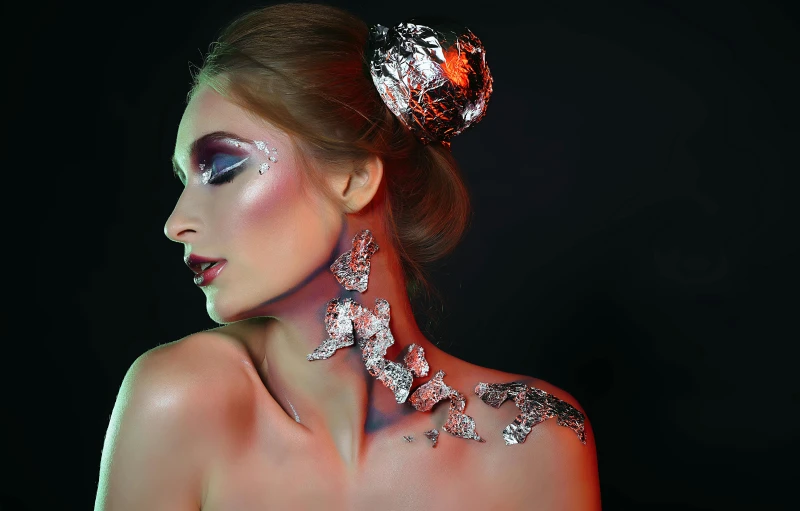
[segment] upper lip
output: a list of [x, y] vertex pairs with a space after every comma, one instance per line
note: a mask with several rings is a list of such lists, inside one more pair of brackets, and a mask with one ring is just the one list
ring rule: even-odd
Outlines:
[[207, 263], [215, 263], [224, 259], [213, 259], [199, 256], [194, 254], [190, 254], [184, 258], [185, 264], [196, 274], [198, 274], [204, 270], [203, 266]]

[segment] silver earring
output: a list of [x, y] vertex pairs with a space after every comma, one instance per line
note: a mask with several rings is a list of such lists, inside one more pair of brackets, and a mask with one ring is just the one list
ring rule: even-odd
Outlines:
[[379, 248], [370, 230], [366, 229], [356, 234], [352, 241], [352, 249], [340, 255], [330, 267], [330, 269], [340, 284], [347, 290], [356, 290], [363, 293], [367, 289], [370, 270], [370, 258]]

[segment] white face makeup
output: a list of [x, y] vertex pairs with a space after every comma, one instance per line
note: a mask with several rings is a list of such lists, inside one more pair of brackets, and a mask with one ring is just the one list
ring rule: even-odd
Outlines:
[[318, 272], [325, 272], [342, 227], [342, 211], [308, 187], [303, 186], [302, 173], [306, 171], [299, 163], [290, 140], [286, 134], [256, 119], [245, 110], [207, 87], [200, 87], [187, 106], [179, 127], [174, 159], [177, 174], [185, 186], [165, 227], [165, 233], [171, 240], [185, 244], [185, 254], [221, 262], [208, 269], [209, 278], [199, 283], [206, 295], [208, 314], [219, 323], [226, 323], [269, 312], [262, 305], [289, 292]]

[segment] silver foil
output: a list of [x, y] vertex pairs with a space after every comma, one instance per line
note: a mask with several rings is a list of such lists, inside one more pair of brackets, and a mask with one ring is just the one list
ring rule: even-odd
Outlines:
[[498, 409], [507, 399], [516, 397], [520, 392], [524, 392], [527, 388], [525, 384], [520, 382], [502, 383], [489, 384], [480, 382], [475, 388], [475, 394], [481, 398], [485, 403]]
[[401, 365], [384, 358], [388, 347], [395, 343], [389, 327], [390, 309], [388, 302], [383, 299], [377, 299], [374, 310], [367, 309], [349, 298], [344, 300], [334, 299], [328, 302], [325, 320], [326, 330], [330, 336], [307, 357], [308, 361], [326, 359], [333, 355], [337, 349], [353, 345], [355, 341], [362, 350], [362, 358], [369, 373], [380, 381], [393, 392], [398, 403], [402, 403], [406, 401], [411, 387], [413, 376], [410, 370]]
[[439, 433], [437, 429], [435, 428], [432, 429], [424, 432], [424, 434], [428, 439], [432, 441], [432, 447], [436, 447], [438, 440]]
[[412, 435], [404, 435], [403, 437], [405, 441], [411, 443], [414, 439], [414, 436]]
[[311, 354], [307, 355], [307, 360], [311, 361], [316, 360], [326, 359], [333, 355], [337, 349], [353, 345], [355, 341], [353, 327], [352, 318], [355, 307], [360, 307], [349, 300], [345, 300], [341, 302], [337, 299], [333, 299], [327, 303], [326, 317], [324, 321], [327, 333], [330, 337], [314, 350]]
[[370, 257], [380, 248], [374, 240], [372, 233], [367, 228], [356, 234], [352, 241], [352, 249], [340, 255], [329, 268], [331, 270], [339, 283], [347, 290], [356, 290], [363, 293], [367, 289], [370, 270]]
[[475, 431], [475, 420], [464, 413], [465, 405], [465, 398], [461, 393], [444, 383], [445, 372], [439, 369], [430, 380], [416, 389], [409, 399], [412, 406], [419, 411], [425, 412], [430, 411], [435, 404], [444, 399], [450, 398], [450, 405], [447, 418], [443, 427], [444, 431], [460, 438], [473, 439], [481, 442], [485, 442]]
[[412, 372], [415, 377], [424, 377], [428, 375], [429, 370], [429, 366], [424, 354], [424, 348], [416, 344], [411, 344], [404, 356], [404, 365]]
[[475, 393], [485, 402], [491, 406], [497, 408], [507, 399], [513, 398], [516, 405], [522, 412], [503, 431], [504, 440], [507, 445], [523, 443], [532, 428], [547, 419], [556, 418], [558, 424], [572, 429], [577, 435], [581, 442], [585, 445], [585, 416], [578, 410], [568, 403], [538, 388], [526, 386], [517, 382], [496, 384], [479, 383], [475, 389]]
[[429, 381], [419, 386], [410, 397], [409, 402], [417, 411], [426, 412], [431, 410], [434, 405], [440, 401], [449, 397], [452, 391], [450, 387], [445, 384], [443, 378], [446, 373], [442, 370], [438, 370]]
[[485, 59], [485, 50], [480, 40], [467, 28], [448, 24], [429, 25], [411, 20], [389, 28], [379, 25], [372, 26], [370, 33], [370, 45], [367, 51], [372, 79], [380, 95], [391, 111], [425, 144], [436, 140], [449, 146], [449, 139], [483, 118], [492, 89], [493, 80]]

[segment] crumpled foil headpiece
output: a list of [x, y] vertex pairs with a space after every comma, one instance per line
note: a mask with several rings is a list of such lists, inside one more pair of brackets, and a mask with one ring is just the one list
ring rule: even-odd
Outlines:
[[367, 54], [371, 75], [380, 95], [391, 111], [425, 144], [437, 141], [449, 147], [449, 139], [480, 120], [484, 116], [492, 88], [493, 81], [485, 59], [485, 50], [480, 41], [469, 29], [449, 24], [426, 24], [411, 20], [390, 28], [375, 24], [371, 29]]

